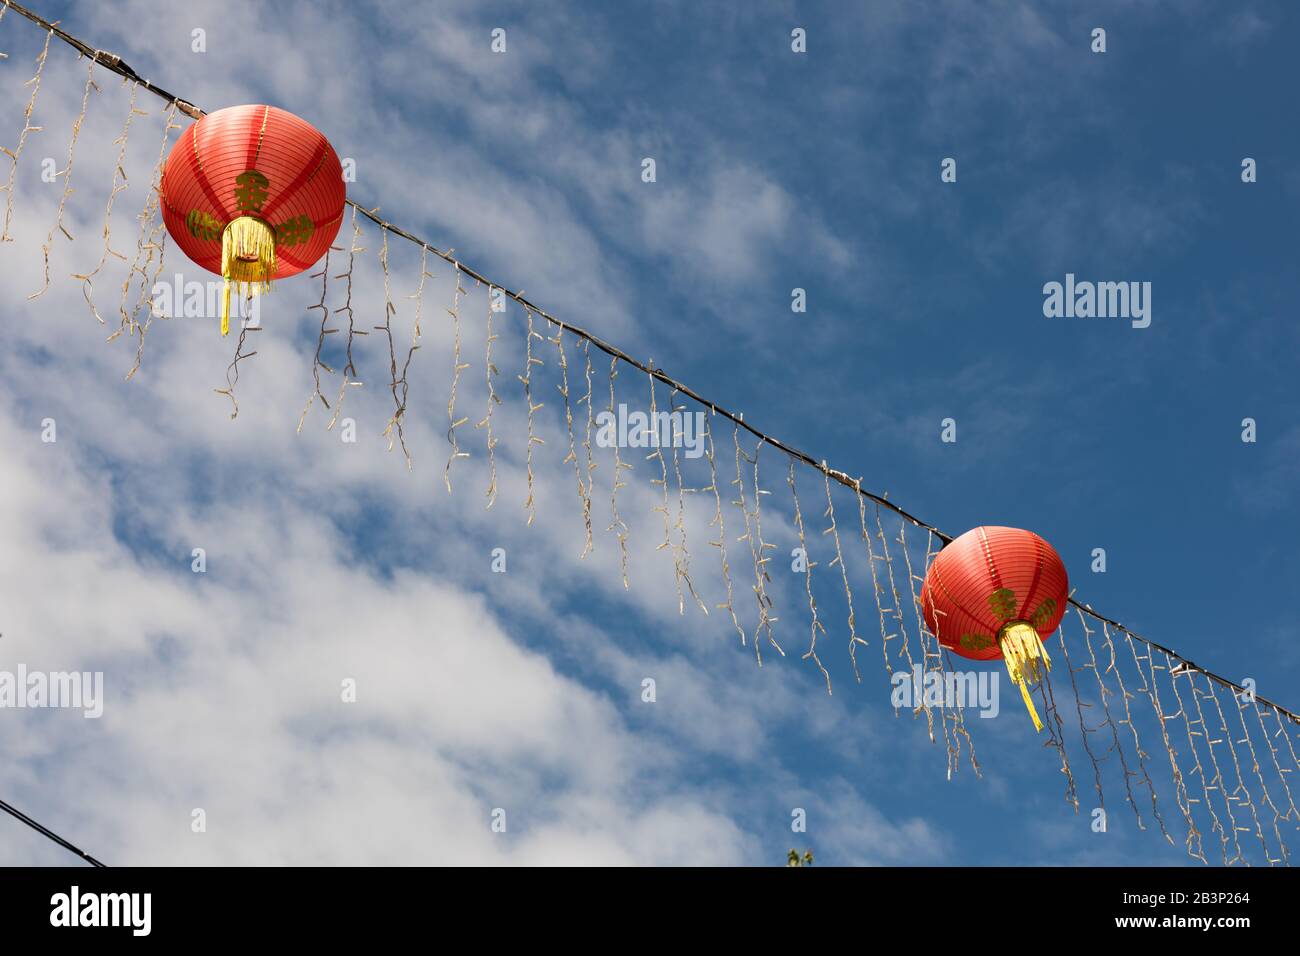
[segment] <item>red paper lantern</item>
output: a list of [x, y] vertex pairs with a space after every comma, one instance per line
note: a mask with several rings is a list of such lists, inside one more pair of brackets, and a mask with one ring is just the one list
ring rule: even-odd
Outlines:
[[226, 279], [221, 334], [227, 334], [231, 282], [254, 293], [267, 290], [272, 280], [295, 274], [312, 266], [326, 253], [341, 224], [346, 196], [339, 159], [323, 134], [297, 116], [269, 105], [244, 105], [208, 114], [189, 127], [175, 144], [164, 167], [161, 188], [164, 221], [170, 235], [192, 261]]
[[1041, 677], [1040, 664], [1050, 671], [1050, 660], [1041, 642], [1057, 628], [1067, 607], [1069, 589], [1067, 572], [1058, 554], [1045, 540], [1030, 531], [1005, 527], [978, 527], [956, 538], [936, 555], [928, 570], [920, 596], [925, 622], [943, 646], [963, 657], [979, 660], [1004, 659], [1012, 680], [1019, 687], [1037, 730], [1042, 726], [1028, 692], [1028, 685]]

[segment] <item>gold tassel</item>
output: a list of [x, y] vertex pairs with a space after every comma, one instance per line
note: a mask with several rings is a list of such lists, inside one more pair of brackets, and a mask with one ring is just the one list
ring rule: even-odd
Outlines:
[[1006, 624], [999, 630], [998, 640], [1010, 678], [1019, 688], [1023, 699], [1037, 732], [1041, 732], [1042, 723], [1036, 711], [1028, 690], [1029, 685], [1042, 679], [1043, 674], [1051, 669], [1050, 659], [1036, 630], [1023, 620]]
[[275, 243], [275, 230], [264, 221], [250, 216], [241, 216], [231, 221], [224, 229], [222, 239], [222, 274], [225, 281], [221, 322], [221, 333], [224, 337], [229, 331], [229, 308], [232, 282], [238, 283], [241, 299], [246, 293], [257, 294], [269, 291], [271, 281], [276, 272]]

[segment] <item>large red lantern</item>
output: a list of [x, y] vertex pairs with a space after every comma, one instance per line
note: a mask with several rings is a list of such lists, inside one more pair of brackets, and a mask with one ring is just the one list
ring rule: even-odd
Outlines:
[[227, 335], [231, 282], [240, 284], [240, 292], [266, 292], [271, 281], [307, 270], [326, 253], [341, 224], [346, 196], [339, 159], [323, 134], [297, 116], [269, 105], [246, 105], [219, 110], [196, 121], [176, 142], [164, 168], [161, 187], [164, 221], [171, 236], [192, 261], [226, 279], [221, 331]]
[[977, 527], [954, 539], [936, 555], [927, 572], [920, 597], [926, 624], [944, 647], [961, 656], [978, 660], [1004, 659], [1011, 679], [1019, 688], [1037, 730], [1043, 727], [1028, 692], [1028, 685], [1042, 677], [1041, 667], [1050, 670], [1050, 660], [1041, 641], [1057, 628], [1066, 609], [1069, 592], [1067, 572], [1057, 552], [1038, 535], [1020, 528]]

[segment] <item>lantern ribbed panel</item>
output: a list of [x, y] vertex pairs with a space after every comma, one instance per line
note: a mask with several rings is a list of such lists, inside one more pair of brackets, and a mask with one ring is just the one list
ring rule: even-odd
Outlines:
[[[951, 542], [936, 555], [926, 575], [921, 595], [921, 605], [927, 626], [936, 632], [941, 644], [961, 656], [979, 660], [997, 659], [1003, 655], [995, 637], [1006, 620], [1028, 620], [1044, 638], [1057, 628], [1066, 609], [1069, 589], [1067, 572], [1057, 552], [1036, 533], [1020, 529], [991, 526], [972, 529]], [[1015, 605], [1009, 617], [1001, 617], [990, 604], [990, 597], [1000, 589], [1013, 591]], [[976, 649], [961, 643], [962, 636], [973, 634], [990, 637], [989, 646]], [[1035, 623], [1035, 617], [1048, 599], [1053, 602]]]
[[[299, 216], [308, 216], [313, 226], [309, 240], [298, 243], [276, 241], [276, 279], [307, 270], [325, 254], [341, 226], [346, 194], [339, 159], [323, 134], [297, 116], [274, 107], [248, 105], [224, 109], [205, 116], [188, 128], [174, 145], [164, 168], [162, 186], [164, 221], [171, 236], [191, 260], [214, 273], [221, 275], [221, 230], [233, 219], [245, 214], [261, 218], [277, 229]], [[265, 197], [257, 210], [242, 211], [236, 199], [237, 178], [252, 169], [267, 177]], [[186, 222], [192, 210], [212, 216], [218, 228], [214, 238], [195, 237]]]

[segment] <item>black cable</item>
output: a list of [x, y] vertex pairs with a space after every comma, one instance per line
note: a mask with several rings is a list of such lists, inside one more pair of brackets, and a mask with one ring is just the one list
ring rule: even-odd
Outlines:
[[106, 867], [107, 865], [101, 862], [86, 852], [82, 850], [0, 798], [0, 809], [16, 818], [30, 827], [88, 862], [95, 867]]

